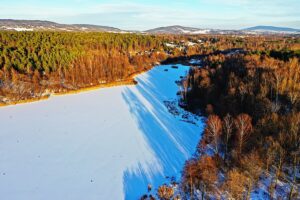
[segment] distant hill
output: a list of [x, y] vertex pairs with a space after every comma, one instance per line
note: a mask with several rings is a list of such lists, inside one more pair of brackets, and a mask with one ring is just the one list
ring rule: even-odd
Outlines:
[[246, 31], [262, 33], [300, 33], [300, 29], [297, 29], [285, 27], [266, 26], [253, 26], [255, 27], [246, 28], [241, 31]]
[[177, 25], [174, 26], [158, 27], [159, 28], [151, 29], [144, 32], [155, 34], [205, 34], [210, 33], [211, 30], [207, 29], [202, 29], [190, 27], [186, 27]]
[[169, 26], [152, 29], [145, 31], [146, 33], [157, 34], [300, 34], [300, 30], [298, 29], [288, 28], [284, 27], [264, 26], [257, 26], [244, 29], [240, 30], [230, 30], [210, 29], [203, 29], [190, 27], [186, 27], [177, 25], [173, 26]]
[[4, 19], [0, 19], [0, 30], [6, 30], [27, 31], [35, 31], [40, 30], [40, 31], [44, 30], [55, 31], [83, 31], [94, 32], [92, 31], [99, 32], [123, 32], [123, 31], [117, 28], [106, 26], [91, 25], [83, 24], [61, 24], [49, 21], [31, 20], [20, 20]]
[[291, 28], [270, 26], [258, 26], [247, 28], [240, 30], [232, 30], [210, 29], [204, 29], [191, 27], [187, 27], [178, 25], [161, 27], [156, 28], [144, 31], [128, 31], [122, 30], [118, 28], [107, 26], [94, 25], [86, 24], [61, 24], [49, 21], [33, 20], [22, 20], [4, 19], [0, 19], [0, 30], [30, 31], [69, 31], [92, 32], [105, 32], [128, 33], [133, 32], [137, 33], [152, 34], [211, 34], [234, 34], [238, 35], [249, 34], [300, 34], [300, 30]]

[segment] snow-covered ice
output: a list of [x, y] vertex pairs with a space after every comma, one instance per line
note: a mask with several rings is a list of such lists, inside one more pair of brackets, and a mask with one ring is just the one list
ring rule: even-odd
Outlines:
[[[176, 94], [180, 87], [174, 82], [186, 74], [190, 67], [179, 65], [178, 69], [171, 68], [171, 66], [160, 66], [136, 77], [139, 85], [131, 86], [123, 86], [103, 89], [71, 95], [51, 97], [49, 100], [0, 108], [0, 120], [1, 124], [0, 141], [0, 190], [1, 198], [7, 200], [21, 200], [25, 199], [36, 200], [80, 200], [137, 199], [143, 194], [147, 192], [147, 185], [152, 183], [153, 189], [167, 181], [166, 176], [179, 178], [184, 162], [193, 154], [203, 128], [202, 120], [190, 115], [195, 124], [186, 122], [181, 115], [171, 114], [163, 101], [173, 101], [178, 98]], [[184, 113], [179, 107], [180, 112]]]
[[22, 31], [33, 31], [33, 29], [32, 28], [18, 27], [3, 27], [9, 30]]
[[195, 64], [198, 65], [202, 63], [200, 59], [192, 59], [188, 62], [191, 64]]

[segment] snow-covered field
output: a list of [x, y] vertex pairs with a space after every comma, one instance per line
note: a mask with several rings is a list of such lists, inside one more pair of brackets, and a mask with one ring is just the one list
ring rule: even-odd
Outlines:
[[202, 131], [203, 125], [200, 119], [181, 110], [174, 101], [179, 87], [175, 82], [180, 76], [184, 76], [189, 68], [178, 64], [179, 69], [175, 69], [170, 66], [159, 66], [137, 77], [138, 85], [134, 86], [125, 86], [103, 89], [72, 95], [56, 96], [44, 101], [0, 108], [0, 191], [1, 199], [10, 200], [54, 200], [100, 200], [137, 199], [143, 194], [147, 192], [147, 185], [152, 184], [153, 188], [168, 181], [167, 176], [179, 178], [185, 160], [189, 158], [194, 151]]

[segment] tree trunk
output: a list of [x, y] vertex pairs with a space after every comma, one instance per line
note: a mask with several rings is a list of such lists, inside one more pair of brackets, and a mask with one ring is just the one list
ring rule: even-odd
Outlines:
[[228, 140], [226, 139], [227, 140], [225, 146], [225, 150], [224, 159], [225, 164], [226, 163], [228, 151]]
[[200, 199], [204, 200], [206, 188], [205, 185], [203, 185], [202, 198]]
[[250, 200], [251, 190], [252, 186], [252, 182], [250, 179], [250, 182], [247, 194], [247, 200]]
[[297, 166], [296, 168], [297, 164], [297, 155], [294, 155], [294, 159], [293, 166], [294, 164], [293, 169], [293, 179], [291, 185], [291, 187], [289, 195], [289, 200], [292, 200], [293, 190], [294, 190], [294, 186], [296, 179], [296, 174]]
[[291, 187], [291, 189], [289, 194], [289, 198], [287, 199], [292, 200], [292, 197], [294, 188], [294, 184], [292, 182]]
[[[190, 177], [190, 192], [191, 200], [193, 200], [193, 182], [191, 174], [191, 169], [189, 169]], [[189, 168], [190, 168], [190, 167], [189, 166]]]

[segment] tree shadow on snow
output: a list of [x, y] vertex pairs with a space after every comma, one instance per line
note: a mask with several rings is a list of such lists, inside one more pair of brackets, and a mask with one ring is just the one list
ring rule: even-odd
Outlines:
[[[133, 87], [126, 87], [122, 94], [123, 99], [129, 107], [131, 113], [136, 121], [144, 139], [150, 148], [149, 149], [156, 159], [149, 163], [140, 163], [133, 169], [129, 169], [124, 172], [124, 191], [125, 199], [139, 199], [142, 195], [147, 193], [147, 185], [150, 183], [154, 191], [159, 185], [169, 181], [168, 177], [173, 177], [178, 180], [185, 161], [195, 152], [195, 148], [203, 130], [203, 123], [199, 119], [196, 125], [184, 122], [177, 116], [172, 115], [168, 110], [164, 104], [164, 100], [172, 100], [176, 99], [176, 93], [179, 87], [175, 84], [175, 80], [179, 80], [179, 76], [184, 76], [189, 67], [179, 65], [179, 69], [173, 69], [169, 66], [165, 66], [157, 67], [137, 78], [138, 84]], [[168, 67], [168, 74], [163, 70]], [[156, 192], [152, 191], [152, 195]]]

